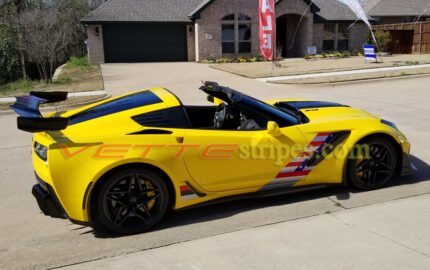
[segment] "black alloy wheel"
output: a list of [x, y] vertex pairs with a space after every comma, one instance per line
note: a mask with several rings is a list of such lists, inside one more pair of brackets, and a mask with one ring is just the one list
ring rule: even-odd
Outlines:
[[347, 175], [350, 182], [354, 187], [363, 190], [371, 190], [380, 188], [386, 184], [394, 175], [396, 171], [397, 157], [395, 147], [390, 141], [383, 138], [370, 138], [356, 145], [353, 154], [348, 163], [347, 170]]
[[148, 230], [160, 221], [166, 213], [169, 202], [169, 198], [168, 189], [164, 179], [159, 175], [150, 170], [149, 169], [130, 169], [116, 173], [109, 177], [98, 194], [96, 210], [97, 219], [101, 225], [109, 230], [122, 234], [132, 234], [144, 232]]

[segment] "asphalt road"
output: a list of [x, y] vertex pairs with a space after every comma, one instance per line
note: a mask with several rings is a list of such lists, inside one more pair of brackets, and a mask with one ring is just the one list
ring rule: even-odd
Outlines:
[[335, 101], [365, 109], [388, 120], [394, 121], [410, 140], [413, 146], [413, 160], [419, 170], [417, 175], [395, 179], [390, 187], [372, 192], [352, 193], [348, 190], [340, 187], [298, 194], [254, 200], [239, 201], [173, 213], [155, 230], [144, 234], [124, 237], [96, 234], [89, 228], [71, 224], [66, 220], [52, 219], [41, 214], [30, 192], [34, 179], [30, 157], [31, 135], [16, 130], [15, 117], [11, 115], [0, 116], [0, 197], [3, 201], [0, 205], [0, 269], [10, 269], [53, 268], [117, 256], [231, 232], [240, 231], [291, 220], [320, 215], [329, 212], [334, 213], [346, 209], [381, 203], [430, 193], [430, 156], [428, 139], [430, 128], [430, 94], [429, 89], [430, 77], [373, 82], [339, 86], [300, 87], [272, 85], [210, 69], [206, 66], [192, 63], [157, 64], [107, 65], [103, 66], [105, 85], [108, 92], [115, 94], [147, 87], [163, 85], [173, 91], [186, 103], [198, 104], [204, 102], [205, 96], [196, 92], [201, 80], [215, 80], [261, 98], [288, 97], [307, 97], [319, 100]]

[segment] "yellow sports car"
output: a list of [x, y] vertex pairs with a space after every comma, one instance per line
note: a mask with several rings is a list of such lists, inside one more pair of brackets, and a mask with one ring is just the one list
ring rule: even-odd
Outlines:
[[347, 184], [359, 189], [368, 190], [382, 187], [396, 174], [409, 174], [415, 169], [409, 160], [410, 143], [394, 124], [358, 109], [335, 103], [297, 99], [282, 99], [263, 102], [213, 82], [205, 82], [201, 89], [215, 105], [208, 106], [186, 106], [171, 92], [163, 88], [155, 88], [112, 98], [74, 110], [41, 115], [38, 105], [67, 99], [67, 92], [33, 92], [28, 96], [19, 97], [12, 107], [18, 114], [18, 129], [34, 133], [32, 155], [37, 182], [32, 191], [43, 213], [53, 217], [65, 217], [78, 224], [88, 224], [97, 229], [106, 229], [123, 234], [139, 233], [148, 230], [161, 220], [169, 208], [179, 209], [236, 198], [266, 196], [317, 188], [335, 184]]

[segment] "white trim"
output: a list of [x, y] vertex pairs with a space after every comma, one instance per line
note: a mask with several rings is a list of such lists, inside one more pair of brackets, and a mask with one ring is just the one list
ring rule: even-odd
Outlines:
[[[295, 162], [302, 162], [311, 157], [309, 156], [305, 156], [301, 157], [297, 157], [290, 161], [287, 165], [290, 163]], [[307, 153], [309, 152], [305, 152], [303, 153]], [[297, 165], [296, 167], [298, 167]]]
[[199, 196], [195, 194], [188, 194], [190, 195], [185, 195], [181, 196], [181, 201], [185, 201], [199, 198]]
[[292, 177], [276, 178], [272, 180], [269, 184], [270, 185], [275, 185], [283, 183], [291, 183], [303, 180], [306, 177], [304, 176], [294, 176]]
[[294, 166], [292, 167], [285, 167], [279, 172], [281, 173], [292, 172], [296, 170], [298, 166]]
[[329, 136], [318, 136], [314, 138], [312, 142], [324, 142], [327, 138]]
[[195, 60], [196, 62], [200, 61], [199, 56], [199, 29], [198, 24], [199, 23], [195, 22], [194, 32], [195, 38]]

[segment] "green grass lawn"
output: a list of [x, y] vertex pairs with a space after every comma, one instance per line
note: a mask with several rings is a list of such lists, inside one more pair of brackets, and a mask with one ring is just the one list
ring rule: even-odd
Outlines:
[[46, 84], [40, 81], [21, 80], [3, 85], [0, 85], [0, 97], [5, 97], [25, 94], [32, 90], [49, 91], [64, 91], [71, 92], [92, 91], [103, 90], [104, 88], [102, 75], [100, 65], [91, 65], [86, 57], [76, 58], [78, 57], [72, 57], [66, 64], [63, 69], [57, 80], [50, 84]]
[[259, 78], [281, 76], [286, 76], [330, 72], [378, 68], [404, 66], [424, 64], [430, 64], [430, 54], [423, 54], [421, 55], [399, 55], [387, 56], [383, 58], [383, 63], [373, 63], [365, 62], [363, 57], [355, 57], [336, 59], [321, 59], [310, 61], [298, 58], [296, 59], [287, 59], [278, 63], [279, 65], [269, 62], [243, 63], [214, 64], [210, 67], [238, 75], [250, 78]]

